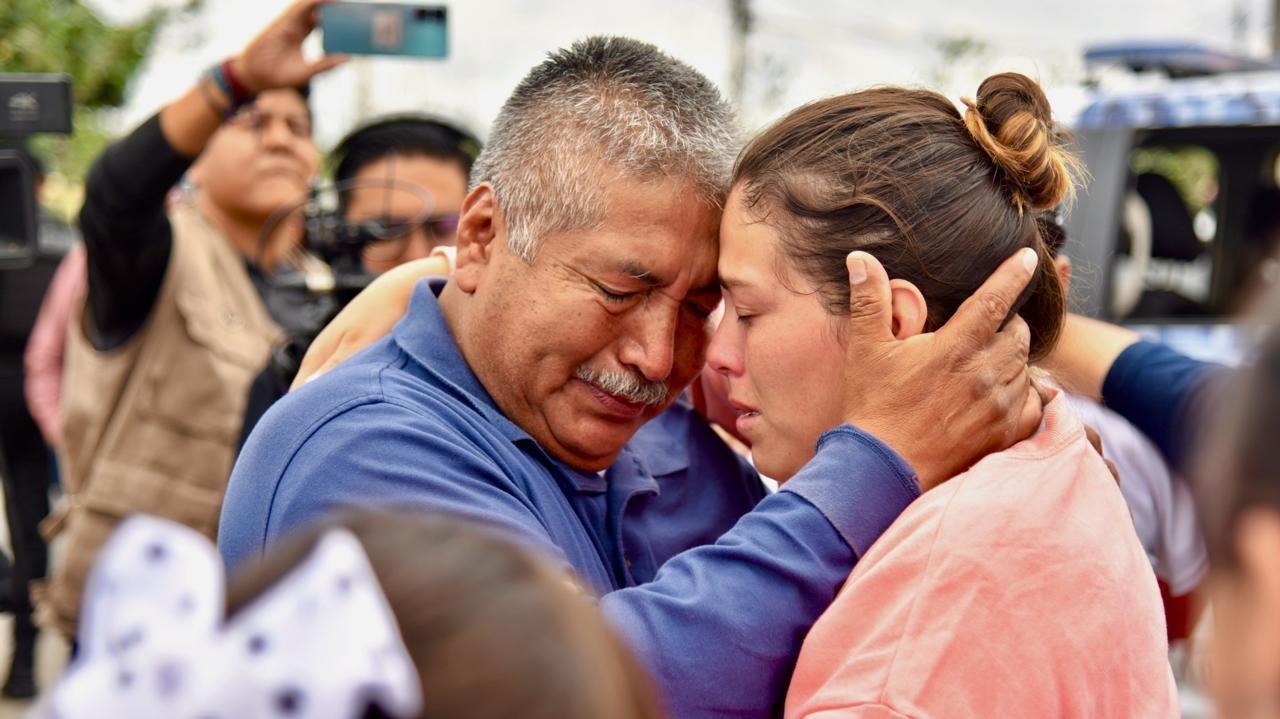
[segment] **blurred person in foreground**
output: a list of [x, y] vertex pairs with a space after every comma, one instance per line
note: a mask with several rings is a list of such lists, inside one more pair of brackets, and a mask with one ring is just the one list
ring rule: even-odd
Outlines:
[[[49, 491], [54, 472], [53, 457], [43, 435], [46, 405], [28, 402], [26, 387], [34, 379], [23, 358], [35, 339], [33, 333], [41, 303], [63, 258], [77, 246], [76, 230], [41, 206], [38, 211], [35, 257], [28, 266], [0, 270], [0, 478], [3, 482], [5, 514], [14, 562], [0, 590], [0, 604], [13, 613], [11, 665], [1, 692], [5, 697], [26, 698], [35, 695], [34, 657], [38, 634], [32, 615], [31, 583], [44, 579], [48, 566], [48, 551], [38, 527], [49, 511]], [[19, 150], [33, 169], [35, 197], [40, 198], [44, 187], [44, 170], [37, 158], [23, 148]], [[4, 570], [10, 569], [7, 556], [3, 560]]]
[[[690, 67], [634, 39], [595, 37], [554, 53], [523, 80], [503, 107], [481, 155], [459, 220], [457, 269], [450, 279], [414, 284], [387, 272], [363, 296], [390, 313], [410, 309], [393, 333], [353, 360], [288, 395], [268, 412], [247, 443], [228, 487], [218, 545], [232, 568], [263, 554], [291, 530], [343, 505], [390, 506], [449, 511], [507, 528], [528, 545], [578, 574], [649, 671], [670, 711], [677, 716], [763, 715], [780, 705], [801, 639], [871, 543], [915, 497], [984, 454], [1029, 435], [1040, 421], [1040, 399], [1026, 373], [1027, 327], [1018, 317], [997, 333], [1037, 263], [1029, 249], [1009, 259], [947, 325], [903, 343], [886, 336], [865, 356], [853, 358], [843, 386], [824, 388], [850, 400], [810, 462], [778, 493], [766, 496], [759, 477], [679, 397], [704, 364], [712, 313], [720, 301], [716, 239], [735, 141], [732, 112], [712, 84]], [[864, 283], [853, 286], [852, 324], [881, 317], [883, 299]]]
[[62, 680], [44, 697], [32, 716], [64, 719], [202, 717], [336, 719], [446, 717], [453, 719], [659, 719], [660, 713], [644, 673], [591, 603], [563, 574], [492, 529], [445, 515], [353, 512], [326, 520], [274, 548], [264, 559], [231, 576], [223, 599], [223, 564], [206, 538], [178, 524], [143, 515], [126, 520], [108, 541], [90, 577], [79, 638], [81, 651]]
[[[347, 230], [364, 240], [378, 238], [361, 247], [362, 270], [377, 275], [414, 260], [425, 274], [447, 276], [453, 268], [458, 213], [465, 197], [471, 170], [481, 143], [468, 132], [444, 120], [418, 115], [398, 115], [371, 120], [346, 135], [330, 154], [339, 215]], [[238, 447], [243, 444], [268, 408], [287, 392], [299, 363], [313, 338], [310, 332], [291, 337], [276, 353], [284, 353], [257, 376], [250, 387]]]
[[1223, 719], [1259, 719], [1280, 717], [1280, 445], [1276, 440], [1276, 427], [1280, 420], [1280, 287], [1272, 287], [1259, 316], [1265, 327], [1253, 366], [1236, 374], [1226, 383], [1203, 431], [1205, 447], [1196, 461], [1194, 485], [1204, 524], [1212, 569], [1206, 584], [1212, 630], [1206, 674]]
[[[64, 537], [66, 549], [41, 604], [42, 617], [72, 635], [84, 577], [101, 543], [122, 516], [135, 512], [157, 513], [213, 536], [240, 429], [249, 382], [263, 367], [288, 318], [279, 316], [284, 307], [268, 307], [269, 276], [299, 239], [287, 228], [263, 238], [263, 225], [279, 207], [305, 196], [318, 166], [305, 83], [342, 60], [333, 56], [313, 63], [303, 58], [301, 44], [314, 25], [318, 2], [307, 0], [290, 7], [239, 54], [209, 70], [192, 89], [106, 151], [90, 171], [80, 221], [87, 251], [88, 285], [83, 309], [76, 313], [66, 347], [62, 427], [65, 499], [49, 530]], [[166, 207], [166, 197], [185, 174], [195, 188]]]

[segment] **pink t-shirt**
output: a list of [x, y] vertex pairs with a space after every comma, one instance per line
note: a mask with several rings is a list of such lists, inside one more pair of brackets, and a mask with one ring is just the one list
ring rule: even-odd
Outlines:
[[805, 640], [786, 702], [786, 719], [847, 717], [1178, 717], [1176, 689], [1169, 665], [1163, 612], [1157, 582], [1114, 478], [1089, 443], [1061, 393], [1047, 407], [1043, 423], [1035, 436], [992, 456], [913, 503], [861, 559], [845, 586]]

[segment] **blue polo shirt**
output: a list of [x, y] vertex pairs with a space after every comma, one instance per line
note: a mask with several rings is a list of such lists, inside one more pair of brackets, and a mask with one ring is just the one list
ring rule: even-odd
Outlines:
[[649, 670], [673, 716], [767, 716], [779, 708], [805, 633], [832, 600], [859, 556], [919, 493], [911, 468], [884, 444], [848, 425], [823, 435], [815, 458], [778, 492], [767, 496], [754, 470], [729, 450], [688, 406], [678, 404], [640, 429], [605, 476], [576, 470], [556, 460], [501, 413], [459, 353], [435, 298], [444, 283], [427, 281], [416, 287], [407, 315], [385, 339], [275, 404], [252, 433], [230, 479], [221, 518], [218, 547], [232, 568], [295, 529], [341, 506], [418, 507], [470, 516], [513, 532], [522, 542], [572, 570], [602, 595], [601, 607]]

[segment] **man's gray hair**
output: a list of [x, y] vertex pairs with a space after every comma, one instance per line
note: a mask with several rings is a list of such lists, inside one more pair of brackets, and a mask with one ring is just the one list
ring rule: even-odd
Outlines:
[[597, 227], [604, 221], [603, 184], [611, 174], [634, 178], [677, 178], [688, 183], [703, 202], [720, 207], [727, 189], [737, 138], [734, 113], [715, 86], [698, 71], [649, 44], [627, 38], [595, 36], [554, 52], [526, 76], [503, 106], [473, 170], [473, 185], [491, 184], [507, 223], [510, 248], [527, 262], [533, 262], [539, 238], [547, 233]]

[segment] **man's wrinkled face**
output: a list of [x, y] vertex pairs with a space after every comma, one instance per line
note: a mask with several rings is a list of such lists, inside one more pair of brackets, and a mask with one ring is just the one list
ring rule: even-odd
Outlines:
[[610, 465], [638, 427], [668, 407], [702, 368], [710, 330], [709, 317], [720, 300], [716, 269], [718, 212], [696, 199], [697, 195], [684, 182], [612, 179], [604, 187], [606, 221], [600, 227], [544, 235], [531, 266], [507, 249], [506, 229], [497, 212], [490, 259], [480, 268], [460, 268], [460, 273], [476, 272], [469, 362], [503, 412], [557, 458], [582, 470], [597, 471]]

